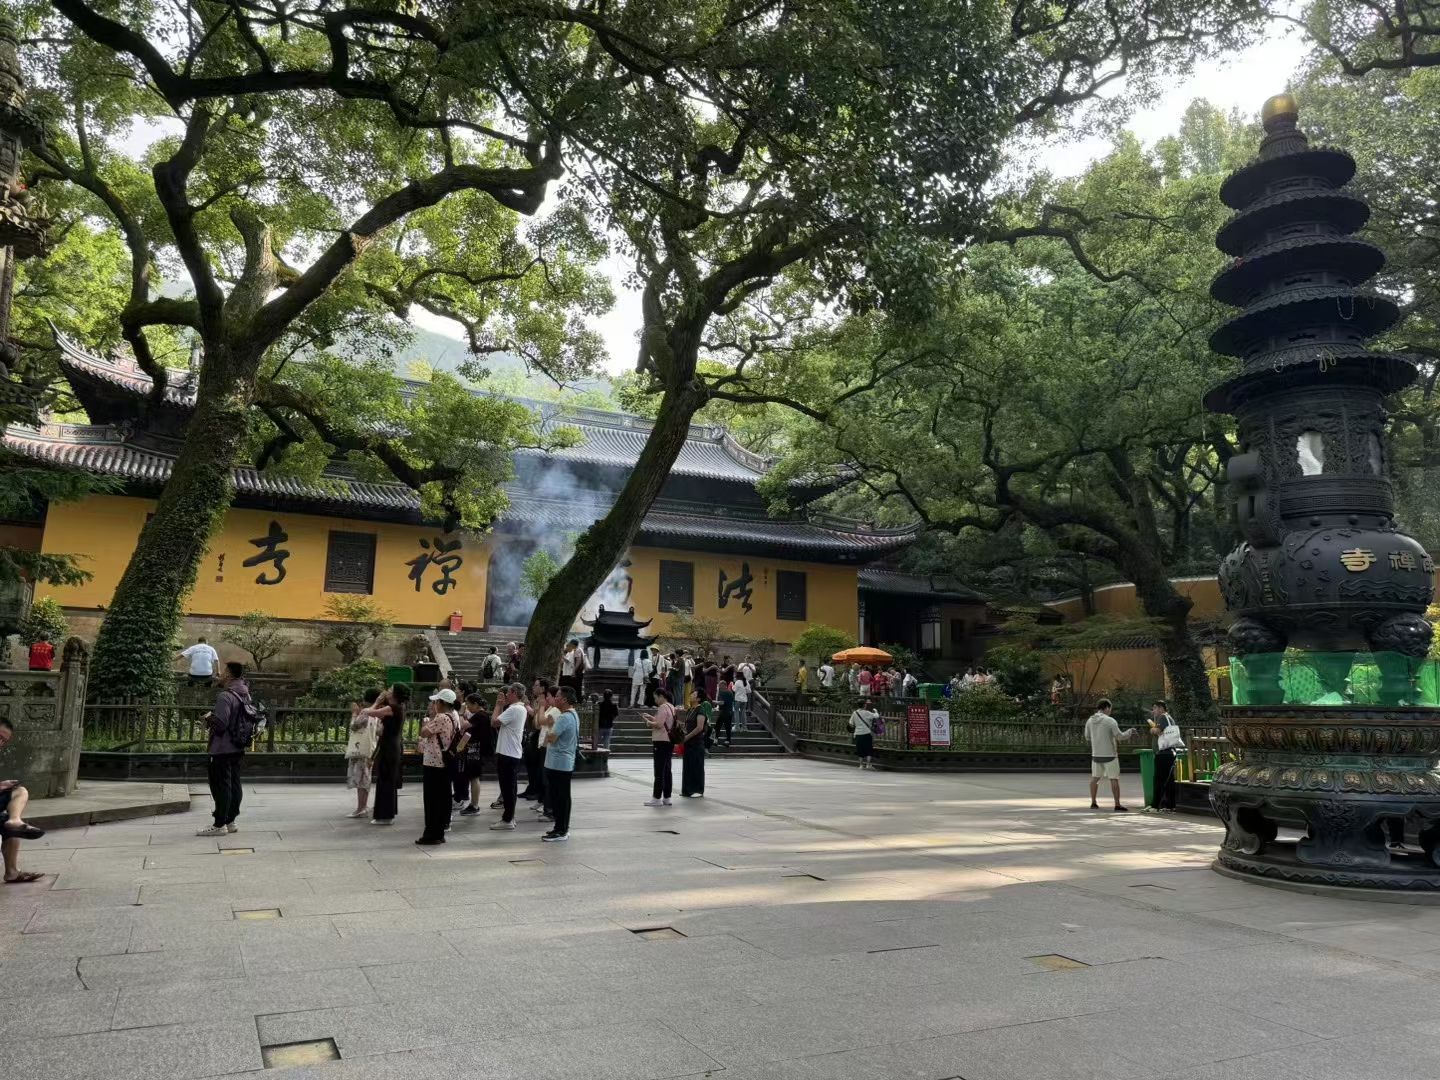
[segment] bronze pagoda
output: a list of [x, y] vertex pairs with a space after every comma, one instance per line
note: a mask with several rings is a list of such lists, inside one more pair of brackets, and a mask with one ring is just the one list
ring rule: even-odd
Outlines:
[[[1392, 299], [1361, 287], [1384, 266], [1382, 250], [1354, 235], [1369, 219], [1368, 205], [1344, 189], [1355, 173], [1355, 161], [1342, 150], [1312, 147], [1298, 126], [1296, 101], [1286, 94], [1266, 102], [1260, 155], [1225, 180], [1220, 195], [1236, 213], [1217, 233], [1217, 245], [1234, 260], [1211, 285], [1214, 298], [1243, 309], [1214, 333], [1213, 349], [1242, 359], [1241, 371], [1206, 396], [1210, 410], [1236, 416], [1241, 451], [1228, 464], [1242, 541], [1219, 568], [1228, 611], [1237, 703], [1221, 708], [1226, 734], [1239, 756], [1217, 770], [1211, 801], [1227, 830], [1215, 867], [1228, 875], [1309, 890], [1440, 890], [1440, 709], [1420, 705], [1416, 679], [1433, 633], [1423, 614], [1433, 595], [1433, 561], [1418, 542], [1398, 529], [1384, 449], [1385, 398], [1414, 380], [1415, 366], [1405, 357], [1368, 350], [1366, 340], [1394, 325], [1400, 312]], [[1377, 674], [1363, 704], [1352, 680], [1361, 669]]]

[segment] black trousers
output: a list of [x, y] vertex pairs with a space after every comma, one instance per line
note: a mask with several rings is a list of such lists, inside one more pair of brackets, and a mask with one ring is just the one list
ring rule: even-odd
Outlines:
[[1174, 750], [1160, 750], [1155, 753], [1155, 773], [1154, 782], [1155, 804], [1160, 809], [1176, 809], [1177, 785], [1175, 776], [1176, 754]]
[[421, 838], [429, 840], [443, 840], [446, 826], [450, 823], [451, 807], [451, 797], [450, 770], [446, 767], [424, 766], [423, 771], [422, 788], [424, 815], [424, 831]]
[[243, 753], [238, 752], [210, 756], [207, 776], [214, 805], [214, 825], [218, 827], [233, 823], [237, 817], [242, 803], [242, 786], [240, 776]]
[[500, 754], [496, 755], [497, 780], [503, 803], [503, 820], [509, 822], [514, 820], [517, 798], [519, 759]]
[[453, 800], [457, 802], [469, 802], [469, 783], [465, 767], [465, 759], [462, 754], [452, 764], [449, 769], [452, 789]]
[[652, 743], [654, 779], [652, 797], [658, 799], [671, 797], [673, 789], [673, 745], [668, 741]]
[[733, 736], [733, 713], [722, 713], [717, 719], [717, 725], [719, 736], [724, 742], [727, 747], [731, 744]]
[[684, 743], [682, 761], [682, 796], [690, 796], [704, 793], [705, 785], [705, 752], [703, 735]]
[[546, 789], [550, 799], [554, 818], [553, 832], [558, 835], [568, 835], [571, 813], [571, 772], [546, 768]]
[[527, 738], [523, 748], [527, 785], [520, 797], [545, 800], [545, 774], [544, 765], [545, 747], [539, 743], [538, 737], [531, 739]]

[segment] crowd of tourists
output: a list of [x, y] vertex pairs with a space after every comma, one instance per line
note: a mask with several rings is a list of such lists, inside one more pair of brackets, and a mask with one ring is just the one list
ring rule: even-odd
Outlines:
[[[442, 845], [455, 822], [496, 810], [490, 830], [516, 831], [526, 802], [545, 843], [569, 840], [572, 811], [571, 783], [580, 749], [580, 720], [587, 664], [584, 652], [573, 639], [563, 651], [558, 680], [519, 681], [523, 647], [512, 643], [503, 657], [492, 647], [481, 663], [476, 684], [450, 677], [428, 696], [415, 747], [421, 759], [423, 828], [416, 845]], [[672, 806], [674, 758], [681, 758], [681, 798], [704, 798], [706, 749], [744, 729], [756, 687], [756, 666], [751, 656], [733, 664], [729, 656], [640, 650], [629, 667], [628, 707], [640, 709], [652, 742], [653, 786], [646, 807]], [[222, 663], [203, 637], [175, 658], [187, 662], [190, 682], [217, 684], [216, 704], [205, 716], [213, 821], [199, 836], [235, 834], [243, 796], [242, 759], [264, 720], [237, 662]], [[383, 827], [395, 824], [403, 778], [407, 710], [413, 708], [411, 686], [401, 681], [351, 701], [345, 779], [356, 798], [349, 816]], [[840, 674], [826, 661], [815, 670], [819, 689], [846, 689], [861, 700], [847, 721], [860, 769], [873, 768], [875, 739], [886, 731], [877, 700], [915, 694], [915, 676], [902, 668], [850, 665]], [[1122, 812], [1118, 743], [1138, 735], [1137, 729], [1121, 730], [1108, 700], [1101, 700], [1083, 728], [1091, 753], [1090, 806], [1096, 810], [1100, 781], [1108, 780], [1115, 811]], [[22, 817], [30, 795], [16, 780], [0, 780], [0, 843], [6, 884], [35, 881], [42, 876], [19, 869], [19, 841], [45, 835]], [[1155, 700], [1148, 724], [1156, 740], [1155, 809], [1165, 812], [1176, 808], [1176, 756], [1186, 746], [1164, 700]], [[598, 747], [608, 750], [622, 705], [608, 688], [595, 699]], [[972, 667], [945, 687], [949, 697], [995, 683], [992, 673]], [[498, 794], [486, 805], [481, 780], [492, 774]], [[14, 738], [11, 724], [0, 718], [0, 750]], [[810, 682], [803, 662], [795, 675], [802, 693]]]
[[[428, 697], [416, 744], [422, 761], [423, 830], [416, 843], [422, 846], [442, 845], [456, 817], [477, 817], [487, 808], [501, 813], [488, 827], [499, 832], [516, 830], [518, 804], [530, 802], [537, 821], [549, 826], [540, 838], [546, 842], [563, 842], [569, 839], [571, 815], [571, 780], [579, 750], [580, 691], [568, 683], [536, 679], [528, 688], [520, 682], [505, 683], [491, 696], [472, 688], [443, 685]], [[355, 819], [368, 816], [375, 826], [392, 826], [398, 813], [398, 793], [402, 785], [405, 717], [412, 697], [409, 685], [401, 683], [353, 703], [347, 759], [347, 785], [356, 791]], [[498, 786], [498, 796], [485, 807], [480, 782], [489, 768]], [[522, 768], [526, 778], [525, 791], [518, 790]], [[373, 788], [373, 808], [366, 808]]]

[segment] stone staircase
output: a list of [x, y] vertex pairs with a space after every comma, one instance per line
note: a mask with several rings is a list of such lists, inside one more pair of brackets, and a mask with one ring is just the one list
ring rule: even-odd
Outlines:
[[[651, 710], [622, 708], [612, 737], [611, 752], [615, 756], [651, 755], [650, 730], [643, 720], [641, 715]], [[718, 742], [711, 751], [715, 756], [784, 756], [787, 750], [752, 717], [749, 730], [733, 732], [733, 744], [729, 748]]]
[[441, 630], [436, 635], [449, 663], [449, 669], [457, 673], [462, 679], [472, 680], [477, 679], [481, 663], [491, 646], [495, 647], [503, 659], [509, 642], [523, 642], [525, 634], [524, 628], [496, 627], [486, 631], [466, 630], [453, 635]]

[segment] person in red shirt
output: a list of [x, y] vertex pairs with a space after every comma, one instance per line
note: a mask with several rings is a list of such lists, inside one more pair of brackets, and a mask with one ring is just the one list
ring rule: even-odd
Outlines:
[[48, 636], [42, 634], [39, 640], [31, 645], [29, 652], [28, 668], [33, 671], [49, 671], [53, 669], [54, 653], [54, 647], [50, 642]]

